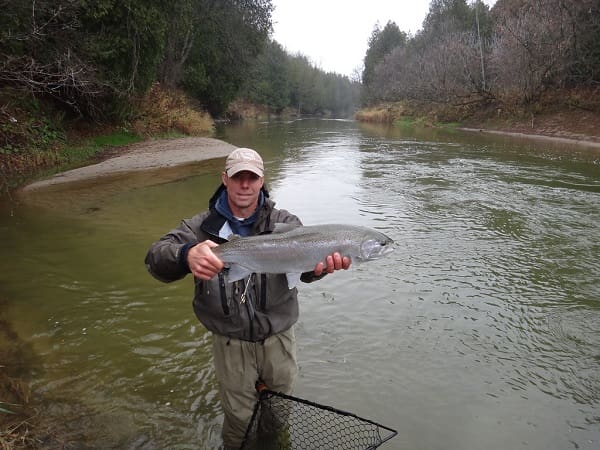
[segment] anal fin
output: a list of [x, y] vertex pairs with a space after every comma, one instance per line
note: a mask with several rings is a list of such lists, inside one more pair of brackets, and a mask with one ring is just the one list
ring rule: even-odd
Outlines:
[[288, 284], [288, 289], [292, 289], [300, 282], [301, 274], [302, 273], [287, 273], [286, 276]]

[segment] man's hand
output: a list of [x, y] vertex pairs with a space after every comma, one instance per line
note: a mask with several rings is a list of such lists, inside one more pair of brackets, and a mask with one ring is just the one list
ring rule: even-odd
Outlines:
[[187, 254], [187, 264], [193, 276], [203, 280], [209, 280], [222, 270], [225, 264], [213, 253], [211, 249], [219, 245], [210, 240], [206, 240], [190, 248]]
[[327, 256], [326, 260], [326, 264], [320, 262], [315, 266], [314, 273], [317, 276], [321, 276], [324, 272], [328, 273], [332, 273], [336, 270], [342, 269], [347, 270], [350, 266], [352, 260], [348, 257], [342, 257], [337, 251], [331, 255]]

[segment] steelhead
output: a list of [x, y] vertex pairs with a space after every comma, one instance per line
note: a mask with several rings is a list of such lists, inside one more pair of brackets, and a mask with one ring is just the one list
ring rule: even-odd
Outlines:
[[308, 226], [292, 226], [278, 223], [272, 233], [247, 237], [232, 236], [229, 241], [211, 249], [223, 261], [228, 269], [227, 274], [228, 283], [240, 280], [253, 273], [286, 273], [288, 281], [288, 286], [291, 290], [299, 281], [301, 273], [314, 270], [317, 263], [325, 261], [327, 256], [337, 252], [344, 256], [351, 257], [353, 263], [377, 259], [393, 251], [393, 241], [386, 235], [370, 228], [359, 226], [331, 224]]

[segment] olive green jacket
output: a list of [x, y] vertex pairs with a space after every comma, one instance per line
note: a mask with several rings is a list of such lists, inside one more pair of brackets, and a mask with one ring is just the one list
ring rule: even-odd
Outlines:
[[[222, 272], [210, 280], [206, 281], [195, 278], [195, 293], [193, 301], [193, 309], [200, 322], [211, 332], [230, 337], [250, 341], [260, 341], [272, 335], [289, 329], [298, 319], [298, 309], [297, 288], [289, 289], [285, 274], [253, 274], [248, 278], [227, 284], [226, 278]], [[170, 231], [151, 246], [146, 256], [145, 261], [148, 271], [157, 279], [164, 282], [170, 282], [181, 279], [190, 273], [186, 259], [187, 250], [194, 245], [208, 239], [218, 243], [226, 241], [218, 234], [227, 220], [214, 209], [215, 201], [225, 186], [221, 186], [209, 202], [209, 209], [181, 222], [178, 227]], [[269, 199], [267, 191], [263, 189], [264, 201], [260, 209], [251, 234], [254, 235], [272, 232], [276, 223], [283, 223], [301, 225], [300, 220], [294, 215], [284, 210], [276, 209], [274, 202]], [[300, 279], [305, 282], [310, 282], [320, 278], [315, 276], [312, 272], [306, 272]], [[242, 302], [242, 295], [245, 291], [245, 300]]]

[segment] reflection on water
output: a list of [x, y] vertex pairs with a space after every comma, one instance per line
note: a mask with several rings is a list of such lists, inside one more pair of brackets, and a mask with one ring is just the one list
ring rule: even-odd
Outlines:
[[[447, 131], [390, 129], [344, 121], [300, 121], [227, 127], [220, 132], [230, 143], [258, 148], [265, 157], [269, 189], [278, 206], [298, 214], [306, 224], [341, 222], [378, 227], [396, 241], [398, 249], [391, 256], [300, 287], [301, 313], [298, 329], [300, 375], [296, 395], [351, 412], [398, 429], [399, 435], [383, 447], [393, 449], [597, 449], [600, 441], [600, 206], [600, 165], [597, 152]], [[44, 362], [34, 374], [34, 391], [46, 401], [46, 414], [56, 417], [78, 413], [82, 418], [64, 426], [64, 435], [88, 448], [217, 448], [221, 414], [212, 371], [209, 336], [191, 314], [192, 279], [168, 285], [159, 284], [146, 274], [142, 259], [149, 244], [181, 219], [202, 210], [219, 181], [222, 159], [181, 168], [106, 179], [38, 192], [3, 210], [0, 219], [0, 295], [10, 301], [9, 315], [20, 335], [33, 346]]]

